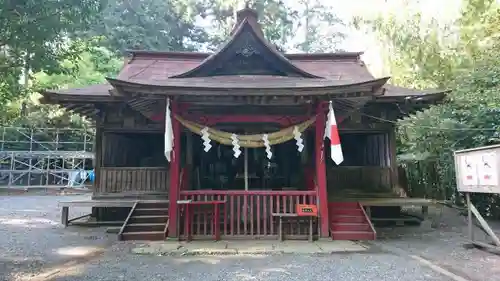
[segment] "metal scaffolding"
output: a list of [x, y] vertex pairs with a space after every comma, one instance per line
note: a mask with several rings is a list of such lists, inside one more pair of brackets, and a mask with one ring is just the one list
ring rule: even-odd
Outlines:
[[44, 188], [85, 187], [88, 178], [93, 167], [94, 153], [93, 155], [94, 134], [93, 130], [75, 129], [35, 128], [2, 127], [1, 131], [0, 148], [0, 188], [28, 189], [33, 188]]

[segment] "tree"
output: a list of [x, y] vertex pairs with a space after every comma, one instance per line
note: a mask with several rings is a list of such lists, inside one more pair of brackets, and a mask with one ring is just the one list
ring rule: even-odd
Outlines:
[[[494, 1], [469, 0], [464, 2], [463, 9], [458, 19], [442, 28], [435, 20], [425, 24], [417, 13], [409, 16], [403, 21], [397, 21], [395, 17], [381, 18], [363, 23], [378, 35], [386, 45], [388, 61], [396, 84], [423, 87], [437, 87], [452, 89], [445, 104], [434, 106], [427, 110], [416, 114], [399, 122], [399, 146], [400, 158], [406, 167], [412, 191], [420, 196], [461, 200], [456, 194], [454, 173], [453, 150], [475, 147], [500, 142], [500, 97], [497, 92], [500, 87], [500, 68], [496, 63], [500, 57], [498, 49], [500, 45], [500, 4]], [[480, 195], [474, 198], [479, 208], [485, 215], [498, 217], [500, 213], [496, 197]]]
[[47, 1], [25, 0], [18, 1], [8, 0], [0, 0], [0, 104], [4, 104], [8, 101], [24, 92], [28, 79], [25, 79], [24, 86], [18, 82], [23, 72], [27, 78], [28, 73], [42, 70], [48, 73], [59, 73], [65, 70], [58, 64], [62, 60], [77, 57], [81, 50], [79, 44], [67, 42], [69, 37], [75, 31], [84, 29], [91, 25], [101, 9], [104, 0], [81, 0]]
[[299, 13], [300, 25], [298, 26], [303, 28], [305, 33], [304, 40], [296, 45], [297, 48], [302, 51], [307, 53], [322, 52], [330, 52], [337, 51], [337, 45], [345, 38], [345, 34], [339, 30], [344, 27], [343, 23], [335, 14], [332, 10], [332, 8], [325, 5], [320, 1], [316, 0], [300, 0], [299, 3], [302, 8]]
[[[264, 34], [267, 40], [277, 45], [280, 49], [284, 49], [289, 42], [290, 38], [294, 36], [295, 29], [294, 22], [298, 20], [298, 12], [290, 8], [281, 0], [256, 0], [247, 2], [249, 7], [256, 10], [259, 15], [259, 21], [262, 26]], [[203, 3], [206, 9], [206, 15], [207, 19], [212, 20], [211, 44], [210, 48], [214, 49], [221, 45], [229, 36], [230, 32], [234, 26], [236, 18], [236, 12], [241, 8], [241, 1], [235, 0], [205, 0]]]
[[[114, 53], [102, 47], [87, 47], [87, 51], [81, 53], [77, 60], [67, 59], [60, 62], [61, 66], [67, 70], [64, 73], [52, 74], [42, 71], [33, 74], [33, 83], [32, 90], [59, 89], [82, 87], [105, 82], [106, 77], [117, 75], [123, 63], [122, 59], [115, 56]], [[55, 105], [43, 105], [39, 104], [38, 100], [41, 96], [37, 93], [33, 93], [27, 98], [19, 99], [9, 104], [0, 116], [3, 125], [29, 127], [65, 127], [78, 128], [84, 126], [89, 126], [90, 122], [78, 115], [73, 114]]]
[[84, 35], [92, 37], [98, 36], [103, 38], [99, 45], [120, 53], [128, 49], [140, 49], [156, 51], [194, 51], [207, 41], [206, 31], [195, 25], [196, 16], [202, 13], [202, 6], [194, 0], [178, 0], [174, 1], [152, 0], [110, 0], [101, 15], [100, 20], [89, 29]]

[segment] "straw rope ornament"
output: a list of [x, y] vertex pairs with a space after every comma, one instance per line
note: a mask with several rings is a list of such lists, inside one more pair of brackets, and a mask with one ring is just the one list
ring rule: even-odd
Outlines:
[[[202, 129], [207, 128], [209, 129], [205, 132], [209, 134], [209, 139], [225, 145], [234, 146], [233, 144], [232, 133], [222, 131], [204, 126], [191, 121], [189, 121], [175, 114], [175, 117], [181, 124], [192, 132], [201, 136], [203, 136]], [[316, 117], [314, 116], [308, 120], [296, 125], [271, 133], [267, 133], [268, 145], [277, 145], [294, 139], [296, 135], [293, 131], [300, 133], [306, 130], [309, 126], [315, 122]], [[266, 144], [263, 139], [263, 134], [254, 134], [250, 135], [238, 135], [237, 137], [239, 146], [246, 148], [257, 148], [266, 147]]]

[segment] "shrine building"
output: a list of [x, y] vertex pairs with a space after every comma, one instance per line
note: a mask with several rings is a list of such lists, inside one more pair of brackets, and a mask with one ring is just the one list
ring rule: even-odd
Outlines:
[[[118, 204], [93, 204], [95, 221], [121, 221], [120, 238], [158, 240], [173, 237], [194, 239], [269, 238], [304, 239], [308, 236], [355, 240], [376, 239], [367, 201], [374, 199], [400, 200], [395, 135], [395, 121], [443, 100], [445, 91], [408, 89], [388, 84], [389, 77], [374, 78], [356, 52], [283, 54], [264, 37], [256, 11], [246, 8], [237, 13], [237, 21], [227, 41], [215, 53], [131, 51], [117, 77], [107, 78], [107, 83], [72, 89], [43, 91], [42, 103], [56, 104], [94, 120], [96, 125], [95, 172], [92, 201], [105, 202], [112, 200], [134, 202], [124, 207]], [[297, 204], [317, 208], [317, 219], [297, 217]], [[333, 143], [338, 131], [340, 146]], [[333, 162], [334, 154], [342, 158]]]

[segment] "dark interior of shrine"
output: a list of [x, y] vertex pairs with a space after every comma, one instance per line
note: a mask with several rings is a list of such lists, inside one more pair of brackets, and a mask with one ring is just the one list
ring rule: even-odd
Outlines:
[[[271, 160], [267, 158], [265, 148], [240, 148], [242, 153], [238, 158], [234, 157], [233, 146], [219, 144], [215, 141], [211, 141], [212, 148], [206, 153], [203, 149], [203, 142], [199, 136], [186, 130], [181, 135], [181, 167], [185, 168], [189, 178], [189, 184], [188, 189], [237, 190], [302, 190], [314, 188], [314, 143], [314, 130], [308, 129], [302, 135], [305, 147], [302, 152], [298, 152], [295, 140], [271, 146], [272, 155]], [[106, 134], [107, 144], [103, 158], [103, 167], [168, 167], [164, 154], [164, 133], [114, 133]], [[353, 167], [382, 166], [389, 166], [388, 148], [381, 144], [387, 138], [387, 134], [341, 133], [342, 147], [345, 159], [341, 166]], [[239, 134], [251, 134], [276, 131], [280, 128], [274, 128], [254, 126], [245, 126], [237, 132], [235, 127], [217, 127], [218, 129]], [[327, 169], [334, 169], [335, 165], [329, 158], [329, 145], [327, 140], [324, 147]], [[245, 181], [245, 161], [247, 165], [247, 184]], [[337, 173], [341, 170], [331, 170]]]

